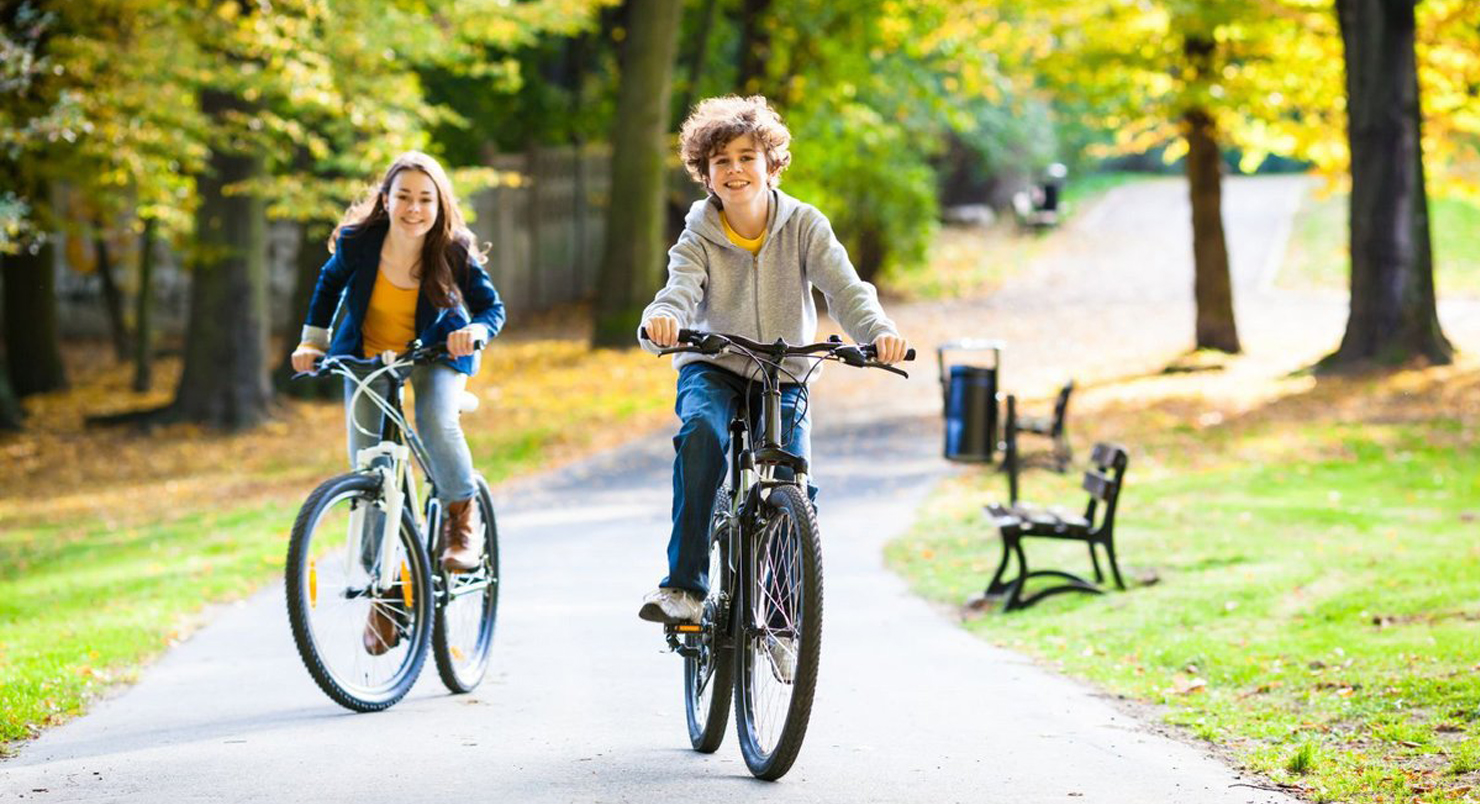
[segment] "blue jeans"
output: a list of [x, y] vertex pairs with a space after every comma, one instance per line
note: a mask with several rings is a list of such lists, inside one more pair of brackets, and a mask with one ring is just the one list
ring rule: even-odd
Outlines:
[[[680, 369], [675, 410], [683, 425], [674, 439], [676, 454], [673, 476], [672, 529], [668, 546], [669, 573], [659, 586], [685, 589], [707, 595], [709, 560], [708, 536], [715, 498], [728, 470], [729, 424], [751, 383], [730, 371], [705, 363], [689, 363]], [[797, 403], [802, 394], [802, 385], [782, 385], [782, 448], [810, 460], [810, 416], [805, 413], [798, 419]], [[756, 382], [749, 397], [753, 446], [761, 438], [761, 383]], [[815, 497], [816, 489], [809, 486], [809, 494]]]
[[[459, 399], [466, 385], [467, 376], [446, 365], [438, 363], [414, 366], [410, 378], [415, 396], [414, 414], [417, 431], [428, 452], [430, 468], [439, 498], [445, 504], [471, 498], [476, 492], [471, 454], [460, 425]], [[348, 451], [350, 463], [353, 468], [358, 450], [378, 443], [383, 415], [367, 393], [360, 396], [352, 411], [347, 408]], [[372, 389], [383, 397], [388, 392], [389, 378], [382, 376], [371, 384]], [[346, 403], [351, 399], [358, 385], [346, 379]]]

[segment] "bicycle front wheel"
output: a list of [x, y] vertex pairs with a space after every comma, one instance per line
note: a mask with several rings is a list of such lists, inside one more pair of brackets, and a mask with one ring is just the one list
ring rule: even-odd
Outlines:
[[765, 505], [745, 570], [742, 638], [737, 652], [735, 698], [737, 731], [746, 765], [757, 778], [776, 780], [789, 771], [802, 745], [810, 717], [819, 664], [823, 598], [820, 535], [811, 506], [800, 489], [790, 485], [774, 487]]
[[[385, 515], [374, 504], [381, 480], [372, 473], [351, 473], [330, 479], [318, 487], [303, 504], [293, 526], [286, 567], [286, 593], [290, 624], [299, 653], [312, 678], [331, 699], [352, 711], [380, 711], [399, 701], [413, 686], [424, 661], [431, 629], [432, 609], [429, 561], [410, 512], [404, 509], [396, 540], [387, 552], [380, 549]], [[390, 573], [379, 572], [382, 560], [389, 560]]]
[[496, 620], [500, 577], [497, 529], [491, 493], [485, 480], [478, 476], [476, 498], [477, 522], [483, 545], [483, 558], [476, 570], [460, 573], [441, 572], [442, 592], [439, 598], [439, 611], [433, 635], [433, 653], [440, 678], [452, 693], [466, 693], [477, 687], [483, 678], [489, 663]]

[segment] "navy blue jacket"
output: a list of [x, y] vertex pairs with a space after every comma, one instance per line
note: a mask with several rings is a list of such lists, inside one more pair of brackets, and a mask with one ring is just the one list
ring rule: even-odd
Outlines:
[[[327, 354], [363, 356], [363, 325], [379, 269], [381, 247], [388, 230], [388, 223], [357, 231], [352, 227], [344, 229], [337, 241], [335, 252], [321, 270], [312, 298], [303, 334], [303, 342], [328, 347]], [[471, 324], [481, 324], [487, 327], [490, 339], [499, 333], [505, 321], [505, 309], [489, 276], [482, 266], [469, 256], [463, 275], [458, 283], [463, 302], [452, 308], [436, 308], [422, 290], [418, 293], [414, 328], [423, 345], [441, 344], [453, 332]], [[474, 355], [448, 360], [451, 365], [464, 374], [473, 374]], [[329, 341], [328, 331], [341, 305], [345, 315]]]

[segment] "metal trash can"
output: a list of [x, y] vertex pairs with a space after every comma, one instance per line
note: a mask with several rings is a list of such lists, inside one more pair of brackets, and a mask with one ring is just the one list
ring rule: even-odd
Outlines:
[[[998, 440], [998, 413], [997, 394], [1001, 352], [1005, 344], [997, 340], [958, 340], [938, 346], [938, 358], [942, 388], [945, 421], [944, 434], [944, 457], [949, 460], [980, 463], [992, 463]], [[963, 364], [952, 365], [947, 369], [946, 352], [991, 352], [991, 366]]]

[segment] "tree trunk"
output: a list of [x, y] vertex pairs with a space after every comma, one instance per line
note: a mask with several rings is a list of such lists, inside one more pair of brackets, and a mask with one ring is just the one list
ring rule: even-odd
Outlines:
[[1184, 115], [1184, 125], [1189, 147], [1186, 163], [1192, 215], [1194, 266], [1194, 293], [1196, 310], [1195, 341], [1197, 349], [1212, 349], [1232, 354], [1241, 352], [1234, 313], [1230, 269], [1221, 213], [1221, 163], [1215, 122], [1204, 110], [1194, 109]]
[[1393, 365], [1418, 356], [1438, 365], [1452, 362], [1453, 348], [1442, 331], [1437, 317], [1429, 223], [1420, 134], [1420, 104], [1414, 45], [1414, 3], [1401, 0], [1338, 0], [1336, 6], [1345, 52], [1347, 101], [1352, 185], [1349, 209], [1351, 273], [1350, 315], [1342, 343], [1326, 365], [1362, 364], [1374, 361]]
[[152, 286], [154, 237], [158, 222], [151, 217], [145, 219], [140, 239], [139, 272], [139, 282], [135, 303], [134, 367], [133, 390], [140, 392], [148, 391], [152, 384], [153, 336], [153, 290]]
[[702, 12], [696, 32], [693, 51], [689, 55], [686, 81], [681, 98], [676, 110], [678, 118], [671, 125], [675, 131], [689, 113], [691, 107], [696, 101], [699, 83], [703, 75], [708, 52], [708, 45], [718, 0], [704, 0]]
[[10, 357], [9, 374], [12, 390], [19, 397], [61, 389], [67, 386], [64, 365], [60, 354], [55, 291], [54, 245], [50, 237], [34, 252], [23, 249], [21, 253], [3, 256], [4, 308], [4, 335]]
[[119, 363], [125, 363], [129, 358], [129, 341], [124, 320], [122, 295], [116, 281], [110, 256], [101, 221], [94, 221], [94, 244], [97, 261], [97, 268], [102, 288], [102, 295], [116, 357]]
[[11, 388], [8, 371], [7, 359], [3, 349], [0, 349], [0, 431], [14, 431], [22, 429], [24, 414]]
[[291, 353], [299, 342], [313, 292], [323, 265], [329, 258], [326, 244], [333, 228], [333, 223], [305, 222], [302, 227], [302, 237], [296, 261], [296, 281], [289, 314], [282, 338], [284, 356], [273, 373], [273, 385], [279, 392], [298, 399], [333, 399], [342, 396], [342, 380], [336, 377], [293, 380], [294, 371], [291, 365]]
[[744, 95], [763, 94], [766, 87], [766, 68], [770, 55], [770, 33], [765, 26], [772, 0], [741, 0], [739, 67], [736, 86], [739, 93]]
[[856, 270], [862, 280], [875, 283], [888, 256], [887, 241], [881, 227], [871, 222], [867, 222], [861, 225], [857, 238], [856, 259]]
[[[199, 208], [196, 214], [197, 250], [193, 262], [191, 305], [182, 375], [170, 418], [236, 430], [253, 427], [267, 417], [270, 393], [265, 357], [268, 337], [266, 235], [265, 205], [259, 197], [243, 194], [223, 195], [224, 188], [255, 176], [262, 170], [260, 158], [252, 153], [228, 153], [218, 146], [211, 154], [207, 172], [198, 179]], [[217, 121], [229, 110], [242, 108], [234, 96], [210, 89], [202, 97], [203, 110]]]
[[663, 216], [665, 135], [668, 122], [674, 64], [683, 0], [630, 0], [630, 33], [624, 50], [616, 119], [614, 124], [611, 181], [613, 202], [609, 206], [595, 317], [594, 343], [599, 346], [631, 346], [641, 312], [656, 290], [663, 267]]

